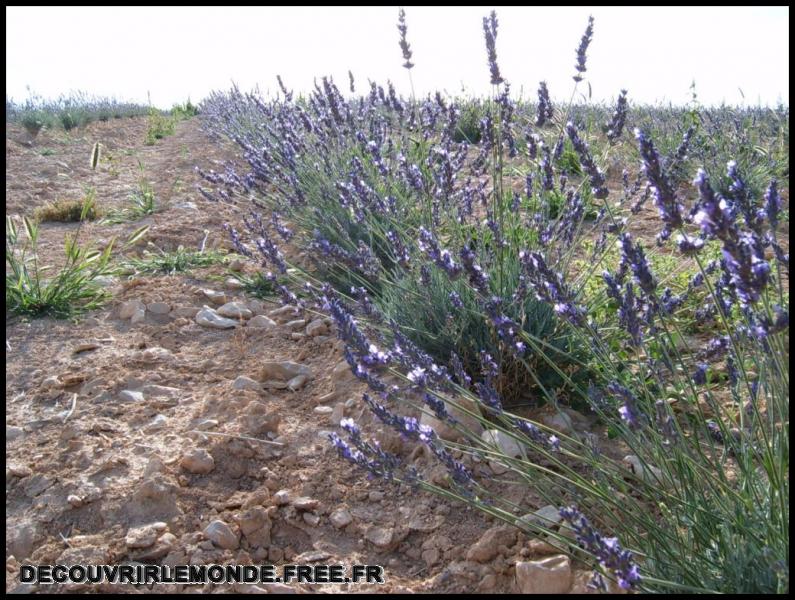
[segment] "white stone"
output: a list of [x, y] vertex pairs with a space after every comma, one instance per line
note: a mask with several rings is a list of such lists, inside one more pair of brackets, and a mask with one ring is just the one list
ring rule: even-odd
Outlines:
[[229, 302], [217, 309], [217, 313], [222, 316], [234, 319], [249, 319], [254, 315], [245, 304], [241, 302]]
[[385, 527], [373, 526], [366, 531], [365, 538], [379, 548], [384, 548], [388, 547], [392, 544], [394, 532], [393, 529]]
[[119, 397], [122, 401], [131, 402], [135, 402], [140, 403], [144, 401], [144, 394], [139, 391], [127, 390], [123, 390], [119, 393]]
[[241, 390], [262, 391], [262, 384], [258, 382], [251, 378], [241, 375], [236, 378], [233, 384], [234, 389]]
[[260, 328], [268, 330], [272, 329], [277, 327], [277, 323], [268, 317], [264, 315], [256, 315], [247, 323], [247, 327]]
[[306, 327], [306, 334], [311, 337], [313, 337], [325, 334], [328, 332], [328, 327], [322, 319], [317, 319], [309, 323]]
[[568, 591], [572, 582], [572, 576], [570, 560], [566, 555], [557, 555], [548, 558], [527, 562], [517, 562], [515, 566], [516, 583], [520, 593], [533, 594], [562, 594]]
[[120, 308], [120, 318], [125, 319], [129, 319], [139, 310], [145, 308], [144, 304], [139, 300], [131, 300], [123, 303]]
[[162, 302], [154, 302], [147, 305], [147, 310], [154, 314], [163, 315], [167, 314], [171, 311], [171, 307], [168, 303]]
[[214, 468], [214, 458], [206, 450], [199, 448], [194, 448], [185, 453], [181, 459], [180, 464], [183, 468], [191, 473], [198, 474], [209, 474]]
[[335, 528], [340, 529], [345, 527], [352, 522], [353, 519], [351, 513], [346, 509], [343, 508], [339, 509], [335, 509], [330, 516], [330, 520], [332, 524]]
[[195, 319], [198, 324], [205, 327], [220, 329], [228, 329], [233, 328], [239, 325], [237, 321], [220, 316], [215, 310], [205, 305], [196, 315]]
[[145, 310], [144, 308], [140, 308], [132, 315], [131, 319], [131, 323], [133, 324], [137, 324], [137, 323], [145, 320]]
[[224, 292], [217, 291], [206, 289], [201, 290], [201, 292], [206, 298], [216, 305], [220, 306], [227, 302], [227, 298]]
[[238, 548], [239, 544], [239, 536], [230, 528], [228, 524], [220, 520], [213, 520], [204, 530], [205, 536], [217, 546], [226, 549], [233, 550]]

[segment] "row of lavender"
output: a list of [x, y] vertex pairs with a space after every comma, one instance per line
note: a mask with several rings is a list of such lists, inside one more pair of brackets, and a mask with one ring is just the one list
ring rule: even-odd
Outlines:
[[[378, 419], [427, 449], [448, 471], [442, 482], [368, 440], [356, 422], [342, 421], [348, 437], [331, 436], [340, 455], [375, 476], [456, 499], [548, 539], [563, 551], [595, 565], [594, 586], [605, 588], [605, 578], [644, 591], [782, 591], [788, 587], [788, 302], [783, 286], [789, 258], [780, 244], [782, 203], [777, 180], [757, 190], [759, 178], [788, 169], [767, 152], [764, 161], [729, 161], [723, 173], [691, 170], [694, 140], [710, 131], [696, 111], [669, 152], [660, 153], [640, 118], [633, 137], [626, 129], [632, 118], [625, 91], [598, 126], [582, 106], [553, 106], [545, 83], [531, 112], [514, 102], [497, 60], [498, 19], [493, 13], [482, 21], [494, 97], [483, 101], [476, 136], [467, 133], [461, 117], [470, 107], [441, 95], [409, 100], [371, 81], [366, 94], [349, 99], [326, 77], [309, 97], [296, 97], [279, 81], [284, 97], [270, 101], [235, 90], [210, 96], [201, 107], [207, 131], [238, 143], [249, 170], [198, 171], [208, 183], [200, 190], [211, 201], [254, 203], [240, 225], [226, 226], [238, 252], [258, 262], [286, 301], [333, 316], [352, 371], [372, 389], [363, 398]], [[565, 526], [561, 531], [518, 519], [522, 511], [473, 475], [473, 458], [494, 464], [560, 510]], [[596, 414], [608, 437], [558, 431], [522, 416], [528, 403], [573, 406]], [[651, 199], [660, 215], [658, 236], [646, 246], [629, 234], [633, 218]], [[670, 273], [654, 273], [654, 255], [667, 252], [693, 267], [682, 288], [666, 286]], [[577, 49], [572, 99], [586, 74], [586, 54], [594, 31], [591, 19]], [[314, 267], [290, 263], [279, 246], [287, 242], [314, 260]], [[414, 66], [402, 10], [399, 41], [408, 75]], [[717, 145], [700, 143], [696, 157], [714, 160]], [[599, 444], [610, 444], [632, 453], [621, 462]], [[710, 333], [710, 340], [696, 348], [693, 333]], [[690, 190], [682, 192], [681, 178], [696, 177]], [[741, 118], [771, 120], [750, 111]]]

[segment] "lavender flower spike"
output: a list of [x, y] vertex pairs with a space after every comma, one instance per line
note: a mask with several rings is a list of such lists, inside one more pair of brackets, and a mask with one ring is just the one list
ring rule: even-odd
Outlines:
[[581, 39], [580, 44], [576, 52], [577, 58], [577, 62], [575, 66], [577, 73], [573, 78], [575, 82], [582, 81], [583, 78], [581, 74], [586, 72], [586, 51], [592, 39], [593, 31], [593, 24], [594, 20], [592, 16], [589, 16], [588, 25]]
[[677, 200], [672, 185], [663, 171], [660, 157], [652, 142], [640, 129], [635, 128], [635, 136], [638, 141], [643, 164], [643, 170], [652, 189], [655, 203], [668, 231], [679, 228], [683, 223], [683, 206]]
[[400, 38], [399, 45], [402, 51], [403, 57], [405, 61], [403, 67], [410, 70], [414, 65], [411, 61], [412, 53], [410, 49], [410, 46], [406, 39], [407, 26], [405, 20], [405, 11], [401, 8], [399, 12], [399, 22], [397, 27], [400, 33]]
[[501, 75], [497, 64], [496, 49], [495, 43], [497, 34], [497, 23], [496, 12], [492, 11], [489, 18], [483, 17], [483, 26], [488, 58], [488, 62], [491, 74], [491, 84], [498, 85], [504, 81]]

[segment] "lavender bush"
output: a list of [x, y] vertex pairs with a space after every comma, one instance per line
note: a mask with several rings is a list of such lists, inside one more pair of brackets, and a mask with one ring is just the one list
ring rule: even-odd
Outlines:
[[[422, 447], [447, 473], [443, 480], [368, 441], [359, 425], [347, 419], [330, 441], [342, 457], [375, 476], [458, 500], [534, 534], [543, 534], [562, 551], [595, 566], [594, 586], [604, 588], [608, 578], [623, 588], [650, 591], [784, 592], [788, 587], [788, 301], [782, 283], [788, 273], [788, 256], [781, 247], [781, 181], [768, 181], [762, 194], [752, 184], [747, 161], [726, 161], [720, 182], [711, 169], [691, 170], [694, 129], [665, 136], [666, 146], [655, 142], [654, 111], [633, 115], [623, 89], [612, 107], [590, 110], [573, 102], [587, 71], [587, 50], [598, 30], [591, 18], [575, 55], [574, 86], [569, 103], [554, 105], [543, 82], [535, 105], [517, 103], [499, 63], [499, 22], [494, 12], [482, 19], [488, 72], [494, 93], [482, 103], [479, 143], [461, 133], [462, 103], [441, 96], [405, 99], [372, 81], [364, 96], [347, 99], [330, 78], [323, 78], [308, 97], [294, 97], [280, 78], [281, 97], [270, 100], [236, 89], [210, 96], [200, 108], [208, 132], [236, 141], [250, 170], [242, 175], [231, 165], [200, 173], [206, 198], [233, 203], [252, 196], [254, 207], [228, 231], [238, 252], [264, 264], [265, 276], [288, 302], [332, 316], [353, 374], [371, 388], [363, 399], [376, 418]], [[564, 524], [559, 530], [521, 520], [522, 508], [494, 495], [475, 473], [484, 462], [560, 509]], [[522, 404], [545, 402], [559, 411], [576, 402], [599, 418], [596, 433], [554, 429], [526, 417]], [[646, 244], [631, 233], [633, 217], [644, 209], [658, 213], [657, 238]], [[399, 43], [409, 76], [415, 60], [407, 39], [406, 15], [400, 12]], [[279, 245], [302, 249], [312, 264], [291, 261]], [[692, 336], [692, 322], [709, 328], [711, 339], [702, 343]], [[785, 172], [774, 160], [766, 174]], [[694, 183], [683, 190], [685, 173]]]

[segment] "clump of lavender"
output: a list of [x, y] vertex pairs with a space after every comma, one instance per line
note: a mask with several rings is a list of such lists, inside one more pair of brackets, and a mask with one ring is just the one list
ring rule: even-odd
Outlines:
[[400, 33], [400, 39], [399, 43], [405, 63], [403, 64], [403, 68], [410, 69], [415, 65], [411, 62], [412, 54], [409, 43], [408, 43], [406, 38], [407, 28], [405, 20], [405, 11], [401, 8], [399, 12], [399, 21], [397, 27]]
[[491, 75], [491, 85], [498, 85], [504, 81], [500, 73], [499, 67], [497, 63], [496, 48], [497, 27], [498, 23], [495, 11], [492, 11], [489, 17], [483, 17], [483, 27], [488, 59], [488, 63]]
[[[554, 112], [550, 98], [546, 82], [543, 81], [539, 83], [538, 94], [538, 101], [535, 124], [539, 127], [542, 127], [547, 121], [552, 119]], [[534, 152], [531, 152], [531, 158], [535, 158]], [[533, 144], [533, 148], [535, 148], [535, 144]]]
[[664, 233], [666, 238], [674, 230], [682, 226], [684, 222], [682, 205], [677, 199], [673, 187], [663, 169], [660, 157], [651, 140], [640, 129], [635, 128], [635, 136], [638, 141], [640, 152], [643, 162], [643, 170], [652, 189], [655, 204], [665, 225]]
[[587, 144], [580, 137], [573, 123], [569, 122], [566, 126], [566, 131], [573, 145], [579, 156], [583, 168], [589, 176], [594, 197], [601, 199], [607, 198], [609, 192], [605, 184], [606, 182], [605, 177], [601, 170], [595, 163], [591, 155]]
[[621, 588], [627, 590], [635, 586], [641, 579], [638, 568], [633, 559], [631, 552], [622, 549], [618, 542], [617, 538], [606, 538], [596, 531], [583, 514], [574, 507], [559, 509], [560, 516], [570, 524], [576, 535], [578, 543], [586, 550], [595, 556], [601, 565], [615, 575]]
[[616, 108], [612, 116], [611, 120], [606, 126], [606, 135], [611, 143], [617, 142], [621, 135], [626, 122], [626, 118], [628, 113], [627, 90], [622, 89], [618, 98]]
[[592, 16], [589, 16], [588, 25], [581, 39], [580, 44], [577, 49], [576, 54], [577, 61], [575, 66], [577, 73], [573, 78], [575, 82], [579, 82], [583, 80], [582, 73], [586, 72], [586, 52], [592, 40], [594, 20]]

